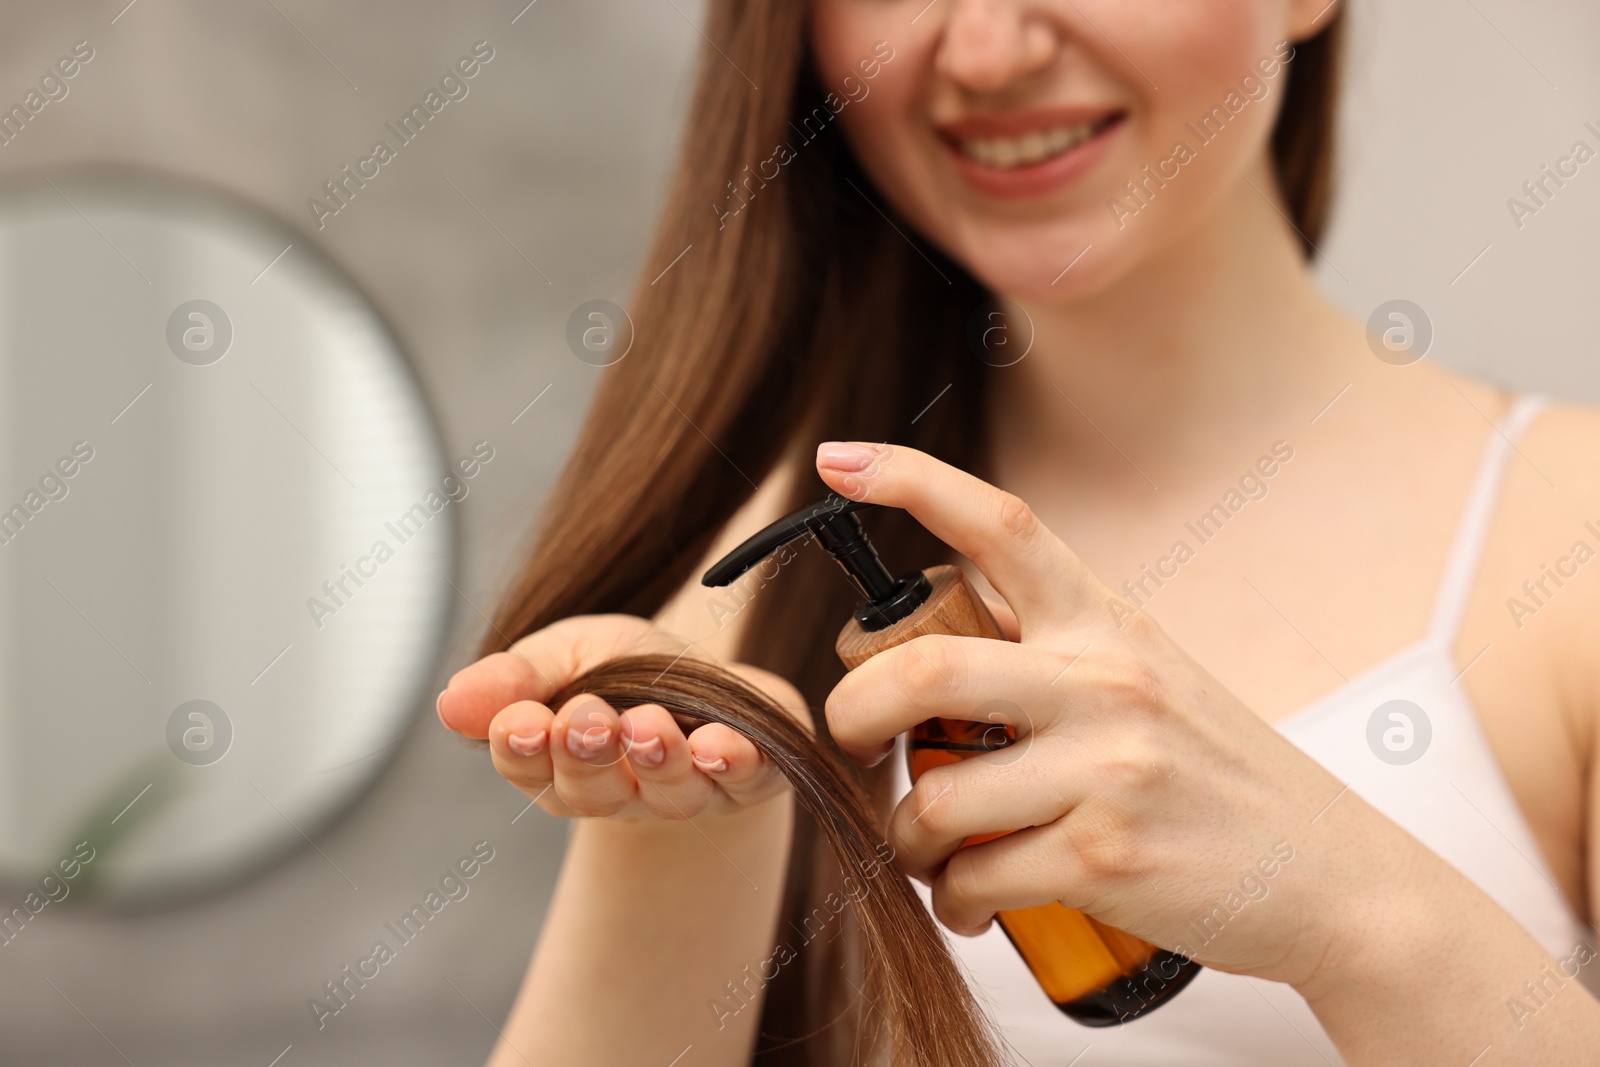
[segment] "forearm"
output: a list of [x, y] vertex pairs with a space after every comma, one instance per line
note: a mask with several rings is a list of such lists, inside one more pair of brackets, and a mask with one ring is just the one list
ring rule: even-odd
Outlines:
[[1577, 967], [1594, 962], [1593, 945], [1570, 946], [1563, 960], [1551, 957], [1516, 920], [1439, 857], [1413, 842], [1398, 862], [1351, 869], [1342, 890], [1341, 923], [1354, 933], [1330, 950], [1324, 966], [1300, 990], [1351, 1067], [1397, 1064], [1489, 1067], [1498, 1064], [1547, 1064], [1592, 1062], [1600, 1052], [1600, 1005], [1583, 987]]
[[694, 823], [642, 823], [584, 820], [577, 824], [531, 966], [488, 1067], [589, 1067], [594, 1064], [671, 1063], [692, 1044], [695, 1065], [745, 1067], [750, 1061], [761, 1006], [755, 1002], [732, 1013], [712, 1010], [712, 1001], [727, 1000], [726, 984], [771, 955], [788, 855], [793, 804], [787, 794], [742, 813]]

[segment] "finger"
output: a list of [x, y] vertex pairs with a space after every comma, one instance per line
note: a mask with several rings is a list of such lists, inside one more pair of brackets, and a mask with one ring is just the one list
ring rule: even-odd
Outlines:
[[1021, 499], [913, 448], [859, 442], [825, 442], [817, 447], [817, 472], [831, 488], [852, 499], [905, 509], [934, 535], [974, 563], [1016, 613], [1022, 628], [1065, 620], [1090, 604], [1104, 604], [1107, 593], [1073, 552], [1042, 523]]
[[736, 802], [744, 804], [759, 802], [775, 794], [782, 782], [782, 775], [748, 738], [724, 724], [712, 723], [697, 728], [688, 737], [695, 765]]
[[592, 694], [581, 694], [566, 703], [556, 715], [550, 733], [550, 748], [554, 772], [554, 788], [557, 795], [575, 814], [583, 816], [604, 816], [617, 814], [637, 797], [637, 784], [623, 751], [619, 715], [600, 698]]
[[715, 791], [711, 781], [695, 767], [687, 739], [670, 713], [656, 703], [629, 708], [621, 717], [622, 748], [639, 786], [639, 796], [651, 813], [663, 819], [680, 820], [691, 818], [704, 810]]
[[628, 652], [645, 650], [653, 635], [649, 621], [629, 616], [597, 615], [569, 618], [548, 626], [515, 643], [510, 651], [488, 655], [454, 674], [436, 702], [437, 714], [446, 727], [469, 737], [485, 739], [490, 721], [504, 708], [522, 699], [543, 702], [584, 671]]
[[532, 701], [519, 701], [503, 709], [491, 722], [488, 732], [492, 761], [497, 772], [552, 814], [563, 815], [571, 814], [552, 790], [554, 775], [549, 747], [550, 729], [556, 716], [547, 707]]
[[1110, 880], [1127, 875], [1138, 876], [1133, 843], [1115, 829], [1103, 811], [1097, 816], [1087, 802], [1057, 821], [958, 850], [932, 884], [934, 915], [955, 932], [978, 931], [997, 911], [1022, 909], [1053, 902], [1080, 909], [1095, 908]]
[[537, 675], [525, 660], [509, 652], [502, 652], [485, 657], [456, 673], [437, 699], [436, 709], [441, 722], [448, 728], [468, 736], [481, 739], [489, 736], [489, 725], [502, 710], [520, 701], [535, 700], [540, 690]]
[[[844, 676], [827, 698], [825, 712], [830, 731], [843, 752], [867, 766], [882, 758], [893, 746], [895, 736], [933, 717], [1012, 727], [1019, 740], [1051, 725], [1058, 718], [1062, 693], [1052, 691], [1051, 682], [1073, 663], [1072, 656], [1040, 646], [931, 633], [879, 653]], [[985, 740], [998, 746], [1006, 741], [1002, 730], [985, 734]]]
[[1061, 769], [1045, 759], [1029, 758], [1019, 748], [988, 753], [925, 771], [897, 806], [890, 819], [889, 839], [907, 874], [930, 883], [953, 854], [969, 840], [1044, 825], [1069, 813], [1078, 799], [1056, 784]]

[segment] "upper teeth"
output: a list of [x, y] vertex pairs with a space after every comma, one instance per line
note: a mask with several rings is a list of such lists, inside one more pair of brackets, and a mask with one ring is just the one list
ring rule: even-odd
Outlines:
[[1032, 164], [1062, 153], [1089, 138], [1095, 130], [1095, 123], [1085, 123], [1077, 125], [1056, 127], [1032, 132], [1020, 137], [1010, 138], [997, 137], [964, 139], [960, 141], [960, 149], [966, 155], [985, 165], [1001, 168], [1008, 168]]

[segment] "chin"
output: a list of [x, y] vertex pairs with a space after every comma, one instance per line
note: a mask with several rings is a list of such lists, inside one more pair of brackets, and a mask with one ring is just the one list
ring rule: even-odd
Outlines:
[[1001, 297], [1030, 302], [1067, 302], [1094, 297], [1114, 287], [1133, 267], [1141, 251], [1133, 243], [1139, 239], [1105, 221], [1075, 214], [1056, 220], [1003, 224], [975, 220], [961, 228], [961, 235], [947, 245], [947, 252], [991, 292]]

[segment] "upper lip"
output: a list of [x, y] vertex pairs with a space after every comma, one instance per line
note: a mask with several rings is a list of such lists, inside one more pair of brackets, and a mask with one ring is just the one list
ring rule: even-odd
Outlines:
[[1024, 136], [1030, 133], [1067, 126], [1102, 123], [1121, 114], [1121, 109], [1113, 107], [1060, 107], [1008, 114], [974, 115], [951, 121], [936, 123], [934, 128], [940, 136], [952, 141], [960, 141], [990, 138], [1011, 138]]

